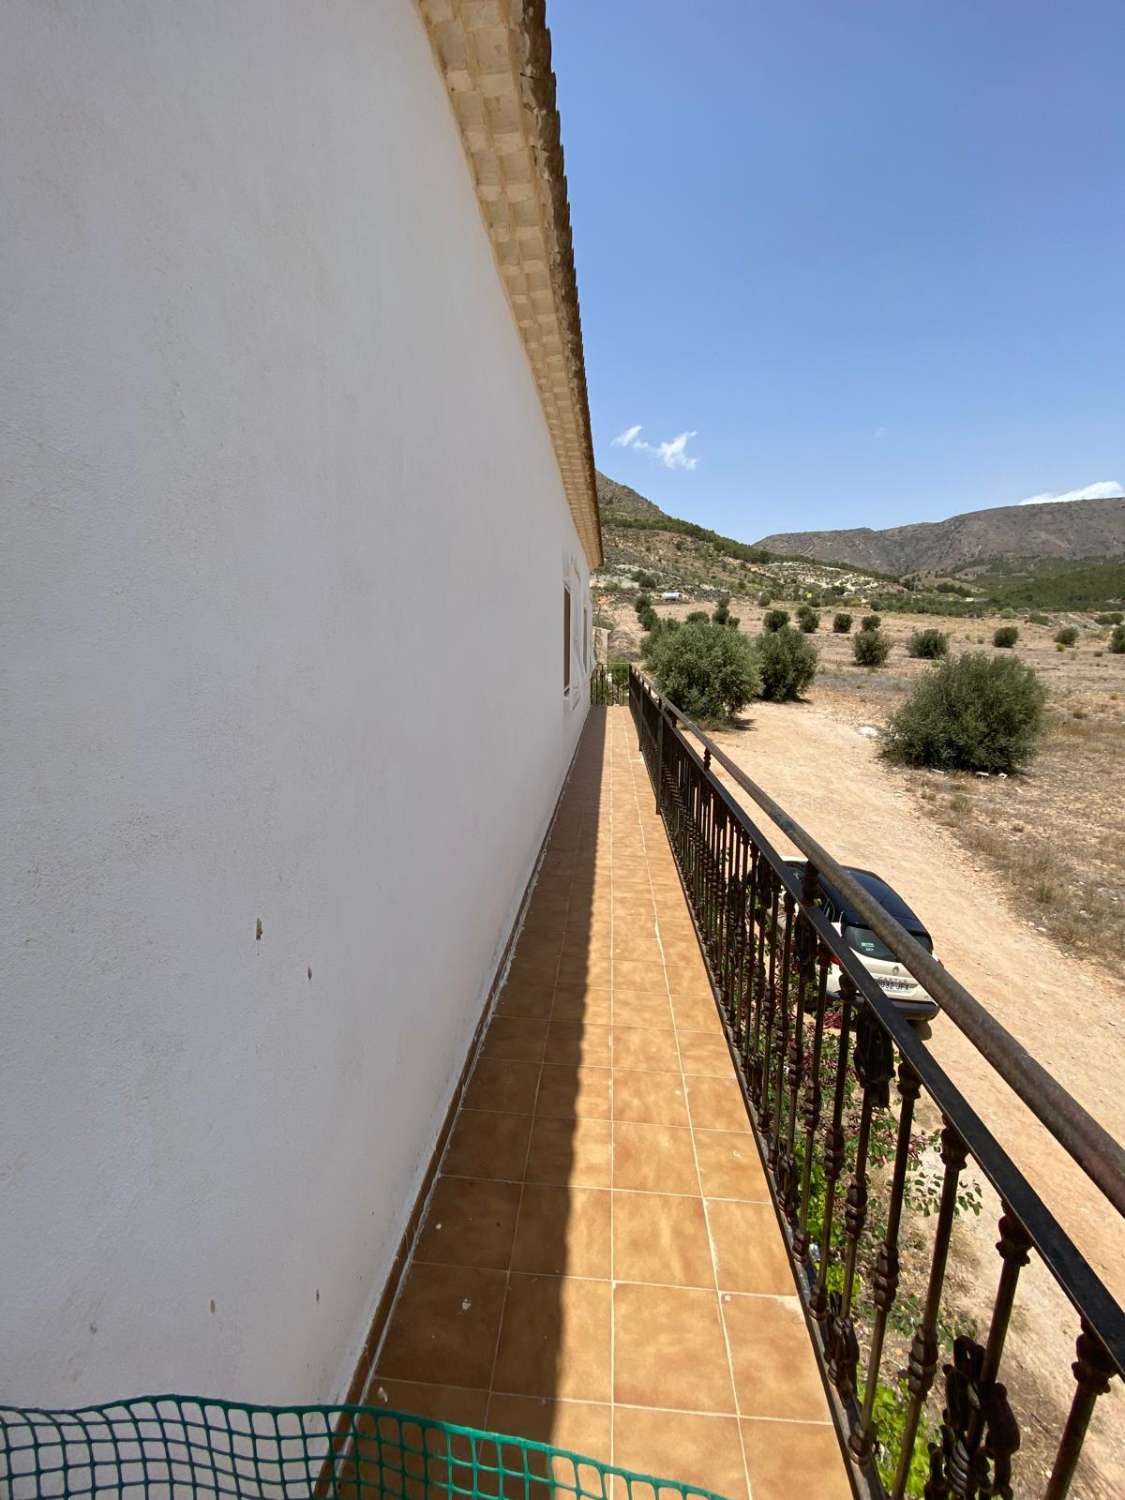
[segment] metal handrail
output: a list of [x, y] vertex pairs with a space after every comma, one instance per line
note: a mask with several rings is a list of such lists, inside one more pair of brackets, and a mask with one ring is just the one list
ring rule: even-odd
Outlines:
[[650, 693], [693, 734], [738, 785], [855, 908], [867, 924], [940, 1005], [942, 1009], [1117, 1210], [1125, 1217], [1125, 1150], [972, 994], [924, 949], [817, 841], [759, 786], [682, 710], [661, 695], [644, 673], [636, 673]]
[[[911, 1025], [817, 906], [819, 876], [826, 875], [944, 1009], [1106, 1197], [1118, 1206], [1125, 1178], [1118, 1145], [850, 875], [696, 725], [634, 668], [630, 674], [629, 704], [703, 953], [844, 1451], [857, 1495], [903, 1499], [924, 1407], [938, 1371], [939, 1315], [960, 1175], [970, 1154], [1001, 1202], [998, 1250], [1003, 1268], [992, 1306], [986, 1345], [965, 1333], [954, 1340], [938, 1445], [930, 1444], [927, 1497], [1009, 1492], [1010, 1459], [1020, 1445], [1018, 1427], [998, 1377], [1021, 1268], [1033, 1248], [1079, 1316], [1074, 1393], [1044, 1494], [1050, 1500], [1067, 1496], [1095, 1404], [1115, 1375], [1125, 1375], [1125, 1313], [1047, 1206]], [[878, 1427], [874, 1412], [880, 1359], [898, 1281], [898, 1244], [915, 1101], [922, 1089], [941, 1115], [941, 1193], [924, 1310], [916, 1326], [905, 1377], [910, 1397], [892, 1483], [886, 1484], [873, 1464]], [[887, 1108], [896, 1051], [899, 1107], [886, 1225], [873, 1275], [874, 1323], [861, 1386], [853, 1294], [867, 1210], [872, 1117]], [[802, 873], [785, 861], [711, 765], [715, 760], [807, 858]], [[862, 1113], [848, 1149], [842, 1110], [850, 1071], [862, 1090]], [[810, 1172], [815, 1157], [822, 1182], [816, 1245], [811, 1238]], [[825, 1007], [828, 965], [838, 966], [840, 1010], [831, 1024]], [[822, 1077], [821, 1038], [832, 1023], [840, 1039], [828, 1077]], [[836, 1197], [849, 1148], [855, 1153], [846, 1200]], [[818, 1126], [831, 1095], [830, 1122], [821, 1142]], [[833, 1223], [843, 1230], [843, 1247], [833, 1245]]]

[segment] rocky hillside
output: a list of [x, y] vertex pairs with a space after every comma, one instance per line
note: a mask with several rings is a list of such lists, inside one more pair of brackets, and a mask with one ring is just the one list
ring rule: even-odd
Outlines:
[[1093, 499], [1082, 501], [1001, 507], [963, 514], [938, 522], [913, 524], [881, 530], [867, 528], [773, 534], [755, 544], [763, 549], [827, 562], [848, 563], [899, 576], [909, 573], [951, 574], [975, 563], [1006, 558], [1049, 558], [1069, 560], [1125, 555], [1125, 499]]
[[670, 516], [636, 491], [598, 472], [597, 487], [605, 557], [604, 567], [594, 580], [596, 586], [636, 586], [631, 580], [637, 569], [652, 573], [660, 590], [685, 591], [689, 597], [706, 597], [717, 592], [745, 595], [763, 590], [841, 586], [861, 587], [870, 581], [867, 572], [813, 562], [780, 558], [770, 551], [729, 538], [698, 525]]

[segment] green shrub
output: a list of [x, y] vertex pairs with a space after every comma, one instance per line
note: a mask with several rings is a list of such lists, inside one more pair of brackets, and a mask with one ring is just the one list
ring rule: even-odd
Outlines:
[[648, 604], [644, 609], [638, 611], [638, 618], [643, 630], [647, 632], [651, 632], [659, 628], [660, 620], [652, 606]]
[[1120, 611], [1113, 611], [1095, 615], [1096, 623], [1103, 626], [1117, 625], [1122, 624], [1125, 619], [1125, 615]]
[[816, 647], [801, 634], [786, 624], [780, 630], [763, 632], [754, 643], [755, 657], [761, 681], [758, 692], [762, 698], [774, 701], [788, 701], [797, 698], [812, 682], [816, 674], [818, 659]]
[[651, 590], [657, 588], [657, 579], [655, 575], [643, 569], [638, 569], [634, 571], [633, 576], [639, 587], [643, 590]]
[[630, 663], [622, 659], [613, 659], [608, 664], [608, 672], [614, 685], [620, 688], [628, 688]]
[[1054, 638], [1057, 645], [1064, 647], [1070, 647], [1075, 645], [1078, 639], [1079, 633], [1077, 627], [1071, 626], [1065, 626], [1057, 631]]
[[879, 629], [882, 623], [881, 616], [873, 613], [863, 617], [861, 621], [861, 630], [866, 631], [875, 631]]
[[787, 611], [780, 609], [771, 609], [764, 615], [763, 626], [766, 631], [778, 631], [789, 624], [790, 616]]
[[798, 623], [801, 631], [807, 634], [815, 633], [819, 627], [820, 617], [819, 613], [810, 606], [804, 605], [797, 612]]
[[1047, 615], [1040, 612], [1030, 612], [1027, 617], [1027, 622], [1039, 625], [1050, 625], [1050, 620]]
[[637, 615], [640, 616], [648, 609], [652, 609], [652, 602], [651, 595], [645, 591], [641, 591], [637, 595], [634, 602], [634, 608]]
[[773, 595], [767, 591], [763, 591], [758, 597], [758, 605], [764, 609], [768, 607], [773, 601]]
[[712, 622], [691, 622], [672, 632], [659, 632], [649, 641], [646, 653], [647, 663], [662, 692], [689, 716], [708, 720], [727, 719], [737, 713], [758, 691], [759, 675], [751, 642], [738, 632]]
[[835, 615], [833, 621], [833, 630], [835, 633], [846, 634], [850, 632], [852, 624], [852, 617], [851, 613], [841, 612]]
[[1019, 636], [1019, 631], [1017, 627], [1009, 625], [996, 628], [993, 637], [993, 646], [999, 648], [1010, 648], [1014, 647]]
[[706, 610], [696, 610], [689, 613], [686, 617], [684, 624], [701, 623], [709, 623], [710, 617]]
[[1108, 650], [1115, 654], [1125, 654], [1125, 623], [1118, 623], [1114, 628], [1109, 639]]
[[1019, 767], [1034, 755], [1044, 722], [1045, 688], [1034, 671], [1014, 657], [998, 657], [975, 652], [942, 662], [918, 681], [910, 697], [891, 718], [882, 747], [888, 758], [903, 764], [949, 770], [1007, 772]]
[[730, 617], [729, 607], [730, 597], [727, 593], [719, 596], [715, 610], [710, 617], [715, 624], [726, 625]]
[[948, 655], [949, 635], [935, 629], [926, 629], [915, 633], [911, 636], [908, 646], [908, 655], [915, 658], [934, 659]]
[[882, 666], [886, 661], [890, 652], [890, 643], [878, 629], [864, 628], [853, 639], [853, 656], [857, 664], [871, 668]]

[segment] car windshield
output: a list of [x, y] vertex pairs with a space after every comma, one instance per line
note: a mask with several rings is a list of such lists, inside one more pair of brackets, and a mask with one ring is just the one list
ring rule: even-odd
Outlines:
[[[845, 925], [843, 931], [844, 940], [864, 958], [893, 962], [897, 961], [897, 956], [869, 929], [857, 926]], [[932, 953], [932, 940], [926, 932], [915, 931], [910, 934], [927, 952]]]

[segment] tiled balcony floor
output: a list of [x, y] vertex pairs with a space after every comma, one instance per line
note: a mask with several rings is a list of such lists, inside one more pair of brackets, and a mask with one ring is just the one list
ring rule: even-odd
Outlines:
[[735, 1500], [843, 1499], [851, 1494], [763, 1175], [683, 897], [626, 708], [592, 709], [505, 988], [465, 1098], [366, 1399], [406, 1410], [545, 1441], [633, 1469], [703, 1485]]

